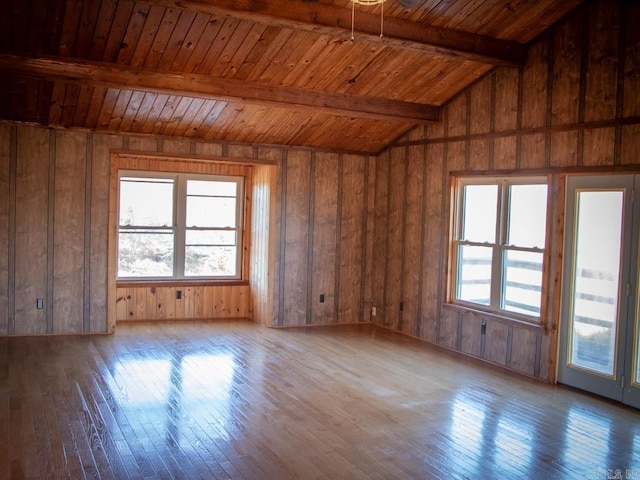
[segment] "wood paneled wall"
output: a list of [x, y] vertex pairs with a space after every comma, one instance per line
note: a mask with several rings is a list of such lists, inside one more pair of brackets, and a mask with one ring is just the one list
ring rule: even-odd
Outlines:
[[[370, 157], [310, 150], [198, 141], [190, 139], [147, 136], [109, 135], [0, 123], [0, 252], [0, 335], [92, 333], [110, 332], [114, 322], [107, 319], [109, 300], [117, 307], [113, 310], [119, 319], [247, 317], [268, 326], [358, 322], [366, 319], [367, 272], [366, 257], [371, 255], [373, 223], [366, 220], [372, 212], [373, 188], [367, 183]], [[147, 287], [114, 289], [113, 298], [108, 299], [109, 272], [107, 261], [110, 187], [110, 155], [113, 150], [202, 159], [213, 158], [243, 159], [254, 168], [250, 221], [252, 236], [244, 243], [252, 249], [248, 270], [249, 286], [210, 287], [206, 286], [155, 288]], [[183, 300], [175, 300], [175, 289], [183, 290]], [[36, 299], [43, 298], [43, 309], [36, 309]], [[325, 303], [319, 303], [319, 293], [325, 294]]]
[[255, 165], [253, 169], [253, 211], [251, 229], [250, 253], [251, 257], [250, 272], [251, 296], [251, 305], [254, 322], [270, 327], [273, 323], [273, 314], [275, 267], [275, 233], [277, 173], [277, 166], [269, 165]]
[[[640, 5], [610, 0], [588, 2], [532, 46], [527, 64], [522, 68], [498, 68], [444, 107], [442, 124], [414, 130], [376, 159], [375, 240], [372, 303], [378, 311], [374, 323], [546, 380], [554, 379], [558, 321], [564, 196], [560, 171], [553, 167], [585, 169], [594, 166], [616, 168], [640, 164], [640, 34], [636, 24], [640, 14]], [[532, 325], [490, 315], [484, 315], [445, 304], [446, 296], [450, 183], [450, 173], [456, 171], [491, 173], [506, 171], [550, 171], [551, 220], [548, 290], [543, 309], [547, 311], [541, 325]], [[481, 335], [482, 320], [487, 324], [486, 335]]]
[[370, 286], [367, 281], [370, 267], [367, 258], [371, 250], [373, 222], [371, 204], [374, 192], [369, 188], [368, 175], [373, 159], [364, 156], [305, 150], [289, 150], [281, 160], [278, 182], [279, 215], [276, 250], [279, 261], [276, 284], [275, 326], [292, 326], [354, 323], [368, 320]]
[[221, 319], [252, 318], [252, 304], [250, 300], [250, 285], [201, 285], [195, 286], [186, 284], [170, 286], [146, 286], [118, 287], [116, 291], [116, 321], [183, 319]]

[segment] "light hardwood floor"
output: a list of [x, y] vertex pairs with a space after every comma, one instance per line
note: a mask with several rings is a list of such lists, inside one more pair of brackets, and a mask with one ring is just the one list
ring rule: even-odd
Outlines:
[[114, 336], [0, 338], [0, 478], [146, 478], [340, 479], [465, 478], [605, 478], [619, 469], [622, 478], [640, 478], [640, 412], [560, 386], [550, 386], [484, 366], [403, 336], [369, 326], [324, 327], [309, 329], [271, 330], [246, 322], [189, 322], [120, 324]]

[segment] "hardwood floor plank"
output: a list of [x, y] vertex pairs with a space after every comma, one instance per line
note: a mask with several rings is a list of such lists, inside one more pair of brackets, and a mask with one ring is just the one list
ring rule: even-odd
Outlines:
[[248, 322], [218, 321], [162, 321], [119, 325], [117, 333], [109, 336], [0, 338], [0, 478], [230, 479], [267, 479], [560, 478], [603, 478], [608, 470], [634, 471], [640, 463], [640, 411], [559, 386], [552, 386], [503, 372], [370, 325], [269, 330]]

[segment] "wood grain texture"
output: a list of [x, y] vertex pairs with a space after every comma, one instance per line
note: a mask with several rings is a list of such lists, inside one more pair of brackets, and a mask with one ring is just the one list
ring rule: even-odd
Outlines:
[[[334, 317], [335, 302], [339, 301], [340, 293], [336, 284], [336, 266], [338, 222], [339, 170], [339, 155], [317, 152], [314, 160], [313, 195], [313, 221], [311, 233], [312, 237], [312, 256], [311, 320], [313, 324], [335, 323], [340, 320]], [[325, 302], [319, 301], [322, 294]]]
[[106, 333], [108, 329], [107, 315], [108, 307], [105, 293], [108, 283], [108, 263], [106, 253], [108, 249], [110, 153], [111, 149], [117, 149], [122, 148], [122, 137], [117, 136], [95, 135], [93, 139], [92, 153], [93, 151], [91, 194], [91, 234], [90, 257], [91, 261], [90, 284], [84, 286], [90, 290], [91, 332], [96, 333]]
[[260, 165], [253, 168], [253, 212], [251, 220], [250, 271], [249, 279], [253, 313], [255, 322], [265, 326], [273, 326], [274, 277], [275, 273], [274, 243], [275, 233], [275, 203], [277, 166]]
[[403, 280], [403, 265], [404, 239], [406, 232], [403, 231], [403, 221], [405, 214], [406, 182], [406, 151], [403, 147], [391, 150], [389, 162], [390, 174], [388, 178], [389, 188], [388, 207], [389, 217], [386, 236], [387, 257], [384, 325], [394, 328], [400, 328], [402, 294]]
[[491, 90], [492, 84], [490, 76], [486, 76], [473, 87], [470, 91], [470, 134], [486, 133], [490, 131], [491, 121], [490, 122], [491, 110]]
[[507, 170], [516, 169], [516, 139], [514, 135], [509, 137], [501, 137], [493, 141], [493, 168], [497, 170], [503, 169]]
[[407, 148], [407, 175], [405, 181], [406, 197], [404, 229], [404, 256], [402, 278], [403, 291], [402, 300], [403, 304], [402, 317], [402, 325], [401, 332], [415, 336], [419, 321], [420, 291], [422, 271], [423, 241], [422, 235], [424, 200], [424, 166], [423, 149], [418, 147]]
[[506, 365], [507, 353], [508, 325], [505, 323], [498, 321], [487, 321], [486, 332], [484, 358], [488, 361], [500, 365]]
[[517, 68], [504, 68], [496, 71], [495, 75], [496, 79], [495, 104], [495, 131], [513, 130], [517, 128], [518, 107], [518, 84], [519, 72]]
[[640, 152], [640, 126], [627, 126], [622, 128], [622, 145], [623, 145], [621, 157], [621, 165], [634, 165], [640, 163], [640, 155], [637, 153]]
[[458, 343], [461, 351], [469, 355], [476, 357], [482, 356], [482, 350], [481, 352], [483, 334], [481, 334], [482, 322], [483, 321], [482, 314], [477, 314], [473, 313], [464, 316], [459, 331], [460, 337]]
[[623, 83], [624, 93], [624, 98], [623, 115], [627, 117], [640, 115], [640, 95], [634, 92], [640, 91], [640, 59], [638, 55], [640, 48], [640, 32], [634, 19], [640, 14], [640, 6], [636, 4], [630, 3], [621, 13], [625, 16], [620, 20], [625, 22], [624, 27], [625, 34], [624, 43], [624, 79]]
[[521, 158], [521, 168], [526, 169], [545, 168], [545, 135], [541, 134], [536, 135], [526, 135], [522, 137]]
[[[228, 286], [187, 286], [181, 287], [149, 286], [117, 288], [116, 295], [118, 300], [117, 317], [117, 322], [158, 320], [217, 319], [251, 319], [253, 310], [250, 303], [250, 285]], [[177, 291], [182, 292], [182, 299], [177, 299]]]
[[21, 127], [18, 131], [16, 187], [16, 254], [15, 293], [15, 334], [42, 334], [46, 332], [46, 309], [36, 310], [36, 298], [47, 298], [47, 240], [49, 172], [49, 145], [50, 131], [33, 127]]
[[[588, 55], [586, 80], [584, 85], [585, 91], [585, 107], [584, 120], [588, 122], [613, 118], [616, 114], [616, 100], [618, 60], [618, 47], [620, 23], [620, 8], [611, 8], [611, 4], [604, 1], [587, 6], [589, 23], [587, 27], [589, 36], [588, 45], [584, 47]], [[585, 145], [585, 153], [588, 151]]]
[[289, 152], [287, 161], [286, 186], [287, 193], [285, 211], [286, 220], [285, 245], [285, 251], [281, 253], [284, 264], [284, 293], [285, 291], [283, 317], [285, 326], [294, 325], [304, 325], [307, 321], [307, 310], [308, 282], [307, 277], [309, 206], [310, 192], [310, 152], [296, 150]]
[[582, 29], [587, 27], [582, 24], [581, 16], [572, 16], [560, 25], [554, 36], [553, 82], [551, 123], [555, 125], [578, 122], [579, 97], [580, 89], [580, 67], [582, 46]]
[[365, 181], [366, 183], [365, 168], [366, 157], [351, 155], [344, 155], [342, 159], [342, 190], [340, 216], [340, 236], [339, 240], [340, 254], [337, 289], [340, 294], [338, 301], [338, 322], [345, 323], [360, 322], [364, 320], [361, 316], [360, 308], [362, 300], [364, 278], [362, 274], [362, 268], [365, 261], [366, 245], [363, 240], [366, 232], [362, 230], [366, 212]]
[[584, 135], [584, 143], [583, 166], [614, 166], [615, 128], [603, 128], [601, 129], [593, 129], [585, 130]]
[[376, 315], [372, 315], [372, 322], [378, 324], [385, 322], [386, 304], [386, 270], [388, 251], [387, 246], [389, 215], [389, 166], [390, 158], [389, 153], [386, 152], [375, 159], [375, 185], [374, 226], [374, 238], [372, 256], [372, 294], [371, 298], [372, 306], [376, 308]]
[[364, 260], [361, 271], [364, 278], [361, 291], [362, 295], [361, 305], [363, 310], [363, 321], [369, 321], [374, 322], [371, 316], [373, 304], [373, 281], [375, 269], [374, 261], [376, 218], [376, 192], [375, 187], [378, 181], [376, 165], [376, 158], [370, 155], [365, 161], [365, 197], [366, 207], [365, 218], [363, 221], [363, 234], [366, 238], [364, 256]]
[[56, 140], [55, 172], [54, 237], [54, 249], [52, 253], [54, 262], [53, 277], [54, 284], [53, 309], [53, 332], [83, 332], [83, 290], [89, 285], [84, 285], [84, 246], [85, 198], [86, 134], [58, 132]]
[[427, 171], [425, 203], [426, 215], [425, 220], [427, 224], [425, 235], [425, 260], [423, 269], [424, 281], [424, 290], [422, 294], [423, 330], [423, 338], [434, 343], [437, 343], [437, 328], [439, 307], [438, 303], [441, 286], [439, 273], [440, 267], [440, 260], [447, 254], [442, 247], [442, 237], [444, 233], [444, 220], [442, 212], [443, 195], [447, 195], [443, 188], [443, 180], [446, 176], [443, 144], [427, 145], [426, 152]]
[[0, 124], [0, 252], [4, 252], [0, 257], [0, 335], [5, 335], [8, 333], [9, 297], [9, 246], [10, 230], [9, 226], [10, 206], [10, 183], [11, 139], [11, 126]]
[[551, 135], [551, 150], [550, 167], [557, 167], [576, 166], [578, 159], [578, 132], [571, 131], [569, 132], [565, 132], [555, 133]]
[[367, 325], [288, 330], [264, 329], [250, 322], [214, 321], [121, 324], [118, 335], [84, 337], [0, 338], [0, 350], [5, 367], [0, 398], [0, 433], [0, 468], [6, 477], [50, 478], [276, 478], [286, 480], [301, 478], [406, 479], [437, 477], [447, 478], [452, 470], [462, 477], [517, 478], [584, 478], [608, 462], [622, 466], [639, 464], [639, 455], [632, 441], [640, 427], [639, 412], [568, 389], [500, 372], [398, 334]]
[[548, 69], [550, 42], [545, 37], [541, 41], [537, 42], [530, 48], [527, 62], [524, 67], [523, 78], [522, 119], [522, 125], [524, 128], [531, 127], [540, 127], [546, 125], [547, 111], [548, 81], [549, 74]]
[[491, 161], [491, 140], [471, 140], [469, 143], [469, 170], [489, 170], [489, 166]]

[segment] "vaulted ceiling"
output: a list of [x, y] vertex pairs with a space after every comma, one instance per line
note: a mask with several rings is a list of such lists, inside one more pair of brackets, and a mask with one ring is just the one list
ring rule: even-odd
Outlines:
[[[497, 66], [520, 66], [526, 61], [527, 44], [584, 0], [389, 0], [382, 6], [353, 6], [350, 0], [2, 0], [0, 7], [0, 119], [105, 132], [129, 132], [241, 142], [293, 145], [366, 152], [379, 151], [416, 125], [439, 121], [440, 107], [470, 84]], [[382, 7], [384, 23], [380, 39]]]

